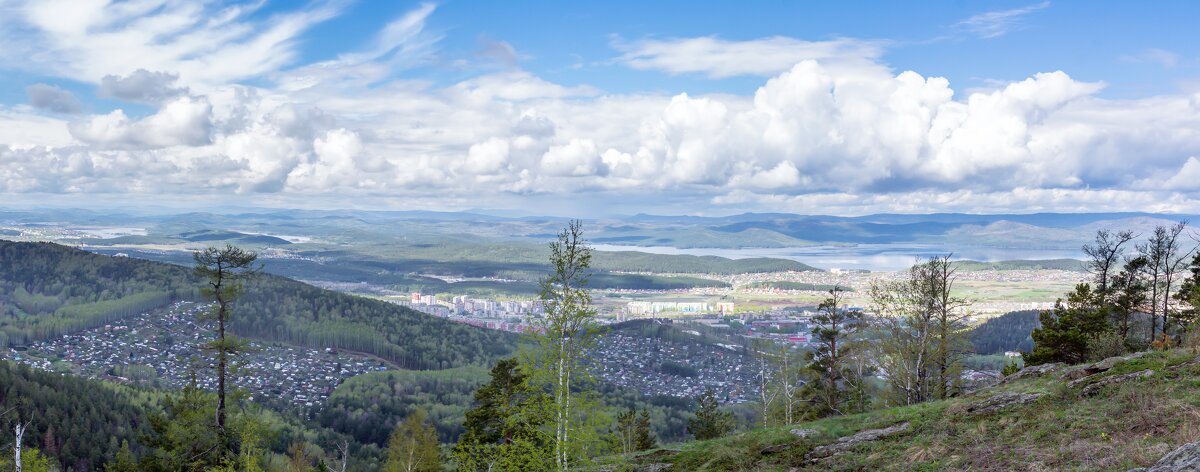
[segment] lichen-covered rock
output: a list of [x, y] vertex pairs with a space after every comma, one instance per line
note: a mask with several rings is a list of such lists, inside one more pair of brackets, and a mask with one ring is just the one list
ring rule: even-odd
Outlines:
[[1152, 466], [1143, 470], [1146, 472], [1169, 472], [1200, 471], [1200, 441], [1186, 444], [1169, 453]]
[[781, 444], [777, 445], [769, 446], [760, 451], [760, 455], [767, 455], [779, 453], [797, 446], [802, 443], [802, 440], [808, 439], [816, 436], [820, 434], [816, 429], [791, 429], [790, 433], [801, 441]]
[[823, 458], [839, 454], [847, 451], [863, 443], [874, 441], [890, 436], [909, 431], [910, 425], [908, 421], [885, 428], [861, 431], [851, 436], [839, 438], [836, 442], [815, 448], [806, 456], [809, 461], [816, 461]]
[[1065, 365], [1061, 363], [1049, 363], [1039, 365], [1026, 367], [1015, 373], [1008, 376], [1003, 379], [1002, 384], [1016, 380], [1027, 378], [1040, 377], [1061, 370]]
[[1112, 376], [1104, 377], [1094, 381], [1092, 377], [1086, 378], [1071, 382], [1068, 386], [1072, 388], [1079, 386], [1081, 384], [1088, 384], [1081, 390], [1081, 396], [1092, 396], [1099, 392], [1100, 389], [1106, 386], [1125, 382], [1131, 380], [1145, 378], [1152, 376], [1155, 372], [1149, 369], [1140, 371]]
[[1065, 380], [1074, 381], [1108, 371], [1118, 364], [1139, 358], [1147, 354], [1147, 350], [1123, 356], [1113, 356], [1093, 363], [1076, 366], [1066, 369], [1060, 374], [1060, 378]]
[[1045, 395], [1044, 393], [1000, 393], [983, 400], [966, 405], [961, 411], [970, 414], [987, 414], [1009, 408], [1013, 406], [1028, 404], [1037, 400]]

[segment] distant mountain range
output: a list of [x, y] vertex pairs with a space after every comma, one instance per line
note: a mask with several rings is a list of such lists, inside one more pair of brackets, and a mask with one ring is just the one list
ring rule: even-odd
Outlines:
[[[583, 218], [586, 237], [601, 250], [750, 258], [780, 258], [803, 262], [818, 267], [897, 268], [899, 259], [951, 253], [960, 258], [983, 261], [1081, 259], [1080, 247], [1092, 239], [1098, 229], [1130, 229], [1144, 236], [1157, 225], [1169, 225], [1182, 220], [1200, 221], [1196, 215], [1128, 213], [1098, 213], [967, 214], [961, 213], [905, 214], [878, 214], [852, 217], [779, 213], [748, 213], [724, 216], [681, 216], [641, 214], [618, 218]], [[453, 246], [543, 244], [554, 237], [570, 218], [554, 216], [514, 216], [510, 214], [490, 214], [485, 210], [466, 212], [410, 211], [239, 209], [236, 213], [208, 212], [144, 215], [112, 211], [68, 210], [0, 211], [0, 234], [15, 238], [23, 228], [83, 228], [76, 241], [90, 245], [169, 244], [221, 241], [252, 246], [294, 247], [294, 251], [372, 246], [373, 254], [393, 253], [402, 247], [427, 252], [429, 247]], [[87, 233], [94, 227], [139, 228], [142, 232], [113, 238]], [[70, 235], [53, 240], [73, 243]]]

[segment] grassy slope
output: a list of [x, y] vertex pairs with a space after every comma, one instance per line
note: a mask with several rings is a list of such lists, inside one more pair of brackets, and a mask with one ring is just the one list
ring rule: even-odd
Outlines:
[[[655, 451], [634, 462], [671, 462], [674, 470], [966, 470], [1122, 470], [1148, 466], [1178, 446], [1200, 438], [1200, 363], [1187, 363], [1197, 357], [1182, 351], [1168, 354], [1156, 353], [1120, 364], [1103, 375], [1116, 375], [1148, 369], [1156, 371], [1152, 378], [1108, 386], [1094, 397], [1081, 397], [1078, 388], [1071, 389], [1054, 375], [1012, 382], [960, 398], [830, 418], [792, 426], [758, 429], [714, 440], [669, 445], [666, 450]], [[908, 420], [913, 428], [908, 432], [862, 445], [848, 453], [813, 464], [805, 462], [805, 455], [813, 448], [866, 429], [884, 428]], [[1040, 392], [1048, 394], [1035, 402], [987, 415], [966, 415], [959, 412], [963, 406], [1001, 392]], [[788, 432], [794, 428], [810, 428], [821, 432], [816, 437], [799, 441]], [[761, 455], [764, 447], [794, 442], [794, 447], [777, 454]]]

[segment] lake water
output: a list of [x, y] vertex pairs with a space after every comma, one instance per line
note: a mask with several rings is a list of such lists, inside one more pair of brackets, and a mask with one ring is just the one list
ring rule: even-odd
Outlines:
[[912, 265], [917, 259], [952, 254], [952, 259], [991, 262], [1007, 260], [1041, 260], [1071, 258], [1080, 260], [1084, 256], [1079, 250], [1004, 248], [975, 246], [955, 246], [903, 244], [863, 244], [844, 246], [822, 246], [771, 248], [744, 248], [738, 249], [716, 248], [680, 248], [665, 246], [641, 246], [606, 244], [594, 244], [593, 248], [600, 251], [635, 251], [659, 254], [717, 256], [733, 259], [764, 257], [790, 259], [823, 269], [863, 269], [877, 271], [892, 271], [904, 269]]

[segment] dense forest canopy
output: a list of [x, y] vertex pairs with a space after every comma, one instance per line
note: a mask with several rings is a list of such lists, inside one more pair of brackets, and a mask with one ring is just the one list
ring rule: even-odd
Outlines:
[[1022, 352], [1032, 351], [1034, 343], [1031, 335], [1032, 331], [1040, 326], [1038, 309], [1009, 312], [999, 317], [991, 318], [978, 326], [970, 333], [970, 339], [976, 353], [981, 354], [1000, 354], [1007, 351]]
[[148, 433], [148, 419], [145, 411], [135, 405], [126, 397], [93, 381], [35, 370], [23, 365], [0, 361], [0, 413], [8, 413], [0, 417], [0, 445], [12, 445], [13, 431], [9, 425], [19, 418], [30, 425], [26, 436], [37, 440], [30, 442], [38, 445], [43, 455], [51, 456], [70, 470], [102, 470], [101, 465], [115, 455], [122, 443], [128, 441], [137, 450], [138, 438]]

